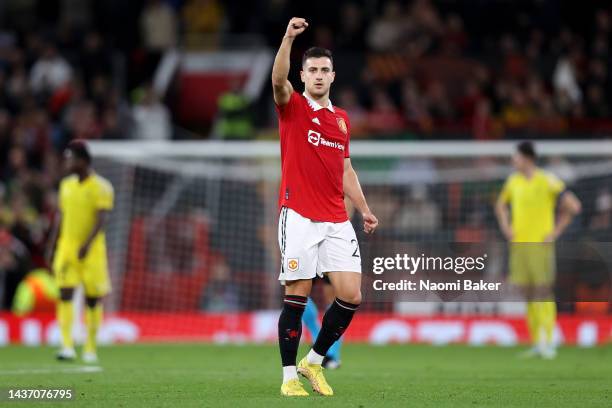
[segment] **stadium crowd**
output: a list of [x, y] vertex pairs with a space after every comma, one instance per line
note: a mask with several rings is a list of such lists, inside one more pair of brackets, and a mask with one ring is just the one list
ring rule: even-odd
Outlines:
[[[313, 22], [309, 39], [303, 39], [304, 44], [314, 43], [334, 50], [339, 73], [336, 82], [339, 92], [334, 94], [339, 106], [347, 106], [355, 133], [368, 138], [377, 133], [412, 133], [424, 137], [453, 137], [483, 139], [497, 139], [507, 137], [562, 137], [568, 133], [593, 134], [610, 129], [611, 88], [609, 59], [611, 34], [610, 5], [598, 9], [590, 2], [584, 5], [550, 1], [528, 2], [461, 2], [416, 0], [407, 2], [395, 1], [378, 2], [374, 13], [357, 3], [346, 2], [334, 13]], [[271, 32], [267, 38], [271, 47], [278, 41]], [[342, 67], [342, 60], [350, 61]]]
[[[178, 137], [172, 122], [172, 106], [157, 95], [149, 82], [163, 52], [178, 46], [216, 50], [245, 36], [258, 37], [261, 45], [276, 47], [287, 20], [293, 15], [304, 15], [314, 22], [298, 47], [316, 44], [334, 50], [339, 76], [331, 100], [348, 110], [355, 138], [409, 135], [424, 138], [443, 137], [485, 139], [513, 137], [598, 135], [611, 129], [612, 87], [610, 76], [611, 5], [560, 5], [557, 1], [521, 2], [512, 5], [504, 1], [341, 1], [330, 10], [329, 2], [317, 0], [298, 5], [286, 0], [239, 1], [193, 0], [107, 1], [11, 0], [0, 2], [0, 220], [0, 269], [13, 286], [31, 268], [45, 266], [45, 244], [56, 206], [55, 188], [62, 175], [60, 152], [71, 139], [169, 139]], [[610, 191], [604, 190], [600, 201], [609, 217]], [[421, 205], [422, 194], [416, 192], [414, 207], [439, 212], [435, 207]], [[275, 118], [270, 114], [263, 127], [275, 127]], [[435, 225], [447, 215], [430, 215]], [[342, 69], [355, 63], [359, 69]], [[260, 97], [269, 103], [269, 94]]]

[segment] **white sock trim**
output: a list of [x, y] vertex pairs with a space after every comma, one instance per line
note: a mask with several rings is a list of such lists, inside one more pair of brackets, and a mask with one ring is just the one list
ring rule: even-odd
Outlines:
[[324, 357], [324, 356], [317, 354], [312, 348], [307, 355], [306, 358], [309, 364], [316, 364], [321, 365], [323, 361]]
[[296, 366], [283, 366], [283, 383], [284, 383], [293, 379], [298, 379], [298, 377], [297, 373]]
[[335, 299], [335, 303], [339, 306], [348, 310], [355, 311], [358, 309], [356, 308], [354, 308], [348, 307], [344, 305], [342, 305], [339, 301], [338, 303], [338, 299]]

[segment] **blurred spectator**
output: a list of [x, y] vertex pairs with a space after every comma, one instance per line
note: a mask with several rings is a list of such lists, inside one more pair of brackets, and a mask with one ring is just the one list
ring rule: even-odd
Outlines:
[[24, 316], [33, 313], [54, 313], [59, 295], [59, 289], [55, 278], [47, 269], [39, 268], [31, 271], [26, 275], [16, 288], [11, 310], [16, 316]]
[[29, 254], [26, 248], [20, 241], [10, 234], [4, 227], [0, 226], [0, 281], [3, 281], [0, 285], [0, 308], [6, 310], [10, 310], [15, 292], [19, 283], [26, 274], [29, 268], [29, 264], [28, 260]]
[[69, 109], [66, 118], [67, 130], [71, 139], [79, 138], [80, 139], [97, 139], [101, 137], [102, 133], [102, 126], [98, 119], [95, 105], [91, 101], [85, 100], [74, 103]]
[[250, 139], [254, 137], [254, 132], [253, 123], [250, 110], [250, 104], [248, 99], [241, 91], [240, 83], [236, 81], [232, 84], [232, 88], [220, 96], [218, 103], [220, 117], [218, 121], [218, 128], [219, 136], [223, 139]]
[[358, 96], [352, 88], [345, 87], [341, 89], [339, 95], [338, 106], [342, 107], [347, 113], [350, 120], [351, 133], [351, 137], [359, 137], [365, 135], [368, 120], [366, 111], [359, 103]]
[[373, 51], [388, 51], [396, 49], [405, 30], [409, 24], [403, 13], [401, 3], [397, 1], [393, 0], [384, 4], [383, 14], [374, 20], [368, 34], [368, 44]]
[[564, 56], [558, 60], [553, 77], [553, 83], [558, 96], [563, 98], [567, 97], [570, 103], [574, 104], [580, 102], [582, 98], [582, 93], [578, 85], [576, 74], [576, 68], [573, 61], [567, 56]]
[[607, 102], [604, 98], [602, 87], [593, 84], [588, 87], [587, 92], [585, 104], [586, 113], [587, 117], [603, 119], [610, 118], [610, 109]]
[[10, 134], [11, 119], [10, 114], [8, 111], [0, 109], [0, 181], [6, 180], [5, 175], [6, 167], [8, 163], [8, 155], [10, 148], [11, 143]]
[[221, 255], [214, 262], [210, 272], [211, 276], [210, 281], [206, 286], [206, 290], [202, 295], [200, 302], [200, 308], [205, 311], [215, 313], [224, 312], [239, 311], [240, 297], [239, 289], [231, 277], [231, 271], [227, 263]]
[[595, 14], [595, 18], [596, 30], [598, 33], [607, 34], [609, 35], [612, 31], [612, 23], [609, 12], [603, 9], [599, 9]]
[[20, 240], [31, 253], [36, 251], [36, 248], [42, 237], [39, 227], [39, 219], [37, 211], [34, 209], [23, 191], [17, 190], [12, 192], [9, 207], [5, 207], [6, 210], [2, 218], [3, 223], [10, 226], [10, 231], [14, 237]]
[[372, 97], [373, 99], [372, 107], [368, 115], [368, 129], [374, 132], [396, 132], [402, 130], [405, 125], [404, 120], [402, 116], [387, 93], [380, 89], [376, 89], [373, 93]]
[[102, 114], [102, 129], [103, 127], [102, 139], [110, 140], [114, 140], [125, 139], [127, 135], [124, 131], [124, 129], [120, 124], [119, 116], [117, 111], [114, 107], [106, 108]]
[[558, 113], [555, 108], [551, 97], [543, 97], [538, 103], [539, 108], [531, 122], [531, 129], [537, 134], [562, 134], [567, 130], [568, 124], [567, 119]]
[[10, 103], [11, 110], [16, 111], [20, 109], [21, 105], [28, 94], [29, 88], [26, 70], [24, 66], [20, 64], [14, 64], [11, 76], [7, 82], [7, 92]]
[[488, 99], [480, 99], [477, 103], [472, 121], [472, 127], [473, 137], [478, 140], [495, 139], [500, 138], [501, 130], [499, 125], [492, 115], [491, 104]]
[[342, 6], [340, 20], [342, 23], [340, 26], [340, 32], [335, 36], [336, 40], [336, 46], [341, 49], [359, 52], [364, 49], [365, 45], [364, 41], [366, 24], [362, 10], [354, 3], [347, 3]]
[[104, 129], [103, 138], [114, 139], [127, 139], [133, 137], [133, 130], [134, 126], [131, 108], [128, 102], [123, 97], [121, 92], [118, 88], [114, 87], [107, 96], [106, 102], [102, 116], [102, 124]]
[[590, 228], [594, 230], [606, 230], [612, 228], [612, 194], [609, 188], [604, 188], [598, 191], [595, 202], [595, 210], [596, 214], [591, 218]]
[[51, 92], [66, 84], [72, 78], [72, 69], [68, 63], [58, 52], [54, 44], [47, 44], [44, 48], [42, 56], [33, 64], [30, 76], [30, 85], [33, 91], [38, 93], [45, 92]]
[[436, 203], [429, 199], [426, 187], [422, 185], [415, 185], [409, 190], [407, 190], [407, 195], [404, 199], [396, 218], [393, 224], [398, 228], [410, 232], [415, 232], [422, 233], [436, 231], [440, 226], [441, 218], [440, 211]]
[[187, 0], [182, 12], [182, 18], [184, 23], [186, 38], [185, 40], [187, 44], [192, 46], [199, 45], [209, 46], [216, 45], [216, 37], [221, 27], [223, 16], [223, 11], [217, 0]]
[[520, 87], [514, 86], [511, 91], [510, 101], [503, 109], [503, 118], [505, 126], [511, 129], [520, 130], [524, 130], [529, 125], [533, 115], [533, 111], [527, 100], [525, 93]]
[[451, 103], [451, 99], [447, 93], [446, 89], [441, 81], [433, 81], [428, 87], [425, 94], [425, 103], [431, 116], [435, 119], [452, 120], [455, 116], [454, 108]]
[[[610, 9], [581, 4], [581, 14], [588, 19], [563, 19], [572, 12], [551, 14], [545, 25], [539, 18], [525, 18], [534, 9], [527, 3], [516, 3], [511, 10], [497, 2], [484, 2], [478, 6], [490, 17], [486, 25], [475, 23], [473, 15], [461, 6], [445, 8], [430, 0], [366, 2], [345, 1], [331, 15], [318, 15], [325, 2], [312, 3], [312, 28], [306, 32], [305, 42], [332, 48], [338, 56], [337, 88], [352, 87], [359, 93], [355, 104], [351, 94], [337, 100], [341, 107], [346, 101], [356, 113], [363, 110], [378, 122], [362, 133], [376, 137], [392, 128], [394, 133], [408, 132], [422, 138], [437, 133], [482, 136], [497, 122], [494, 133], [501, 138], [523, 136], [527, 132], [538, 137], [560, 136], [575, 129], [587, 135], [612, 128], [609, 119], [612, 101], [612, 83], [610, 75]], [[74, 134], [90, 138], [130, 138], [131, 107], [110, 100], [120, 100], [153, 75], [165, 50], [179, 46], [213, 49], [221, 44], [259, 44], [262, 40], [272, 47], [278, 46], [278, 28], [301, 9], [287, 0], [269, 0], [255, 6], [240, 7], [240, 2], [222, 2], [218, 0], [151, 0], [100, 6], [99, 2], [68, 0], [56, 6], [48, 5], [43, 16], [33, 11], [34, 1], [9, 6], [6, 31], [0, 32], [0, 109], [10, 113], [10, 138], [51, 139], [51, 143], [34, 150], [36, 157], [50, 149], [60, 149]], [[116, 30], [108, 30], [109, 15], [133, 21], [138, 18], [138, 24], [124, 24]], [[193, 128], [207, 132], [214, 127], [206, 118], [204, 123], [193, 123]], [[355, 136], [361, 132], [360, 119], [351, 118]], [[266, 109], [263, 119], [257, 123], [275, 123]], [[344, 64], [356, 70], [346, 76]], [[390, 116], [392, 122], [382, 123], [379, 117]], [[490, 101], [487, 109], [480, 101], [485, 97]], [[28, 146], [27, 159], [33, 161], [32, 150]], [[32, 30], [38, 22], [44, 31]], [[110, 96], [119, 88], [120, 98]], [[175, 88], [170, 84], [170, 99]], [[463, 65], [464, 71], [452, 72]]]
[[334, 49], [334, 38], [332, 30], [328, 27], [324, 25], [320, 25], [322, 26], [317, 26], [314, 30], [314, 43], [321, 47], [328, 49]]
[[141, 100], [133, 109], [134, 131], [134, 137], [141, 140], [169, 140], [172, 135], [172, 128], [170, 120], [170, 114], [166, 106], [161, 103], [151, 84], [145, 86], [143, 95]]
[[447, 18], [444, 30], [441, 47], [445, 54], [456, 56], [462, 54], [468, 44], [468, 38], [467, 34], [464, 30], [463, 21], [459, 15], [455, 14], [451, 14]]
[[504, 64], [503, 73], [510, 79], [514, 81], [520, 81], [527, 77], [529, 68], [526, 56], [520, 52], [518, 42], [515, 36], [508, 33], [503, 35], [499, 42], [499, 48], [502, 54]]
[[377, 210], [380, 215], [379, 220], [381, 231], [389, 231], [395, 227], [396, 216], [401, 204], [397, 196], [389, 186], [379, 185], [381, 186], [370, 186], [368, 192], [367, 192], [370, 205]]
[[483, 97], [478, 84], [475, 80], [467, 80], [465, 86], [464, 93], [457, 103], [457, 109], [461, 117], [469, 120], [474, 116], [477, 105]]
[[140, 17], [140, 25], [141, 33], [144, 45], [147, 50], [157, 52], [166, 50], [177, 45], [177, 18], [172, 8], [162, 0], [148, 0], [146, 5]]
[[17, 145], [9, 148], [8, 154], [8, 158], [4, 172], [5, 180], [8, 180], [8, 187], [15, 183], [23, 184], [28, 178], [28, 167], [25, 149]]
[[112, 57], [110, 51], [105, 46], [104, 41], [99, 33], [92, 31], [85, 36], [79, 60], [79, 68], [81, 69], [84, 82], [87, 88], [90, 88], [94, 79], [99, 76], [109, 77], [112, 72]]
[[415, 0], [412, 4], [410, 12], [412, 20], [415, 24], [415, 28], [422, 32], [433, 35], [440, 35], [444, 29], [437, 10], [432, 4], [431, 0]]
[[60, 11], [59, 20], [74, 26], [83, 27], [91, 23], [92, 6], [93, 0], [62, 0], [60, 3]]
[[401, 95], [402, 107], [407, 125], [421, 132], [428, 133], [432, 131], [432, 121], [426, 106], [425, 105], [423, 96], [419, 92], [418, 86], [413, 79], [409, 78], [409, 79], [404, 80], [401, 86]]

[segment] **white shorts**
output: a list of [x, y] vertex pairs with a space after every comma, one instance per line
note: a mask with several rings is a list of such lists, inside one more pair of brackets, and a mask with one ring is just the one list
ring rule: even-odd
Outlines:
[[357, 272], [361, 273], [361, 260], [359, 247], [354, 229], [349, 221], [339, 223], [311, 221], [290, 208], [282, 207], [280, 214], [278, 232], [278, 239], [281, 252], [281, 266], [279, 278], [281, 282], [305, 279], [311, 279], [317, 276], [322, 277], [324, 273], [338, 271]]

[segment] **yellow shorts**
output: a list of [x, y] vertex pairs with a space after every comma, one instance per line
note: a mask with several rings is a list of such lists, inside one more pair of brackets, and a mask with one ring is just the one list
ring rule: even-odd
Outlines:
[[107, 295], [111, 290], [106, 257], [106, 253], [90, 253], [82, 260], [78, 260], [78, 250], [70, 250], [58, 248], [53, 261], [53, 269], [59, 288], [74, 288], [82, 284], [87, 297], [101, 297]]
[[550, 286], [554, 284], [556, 272], [555, 261], [555, 247], [554, 243], [512, 243], [510, 246], [510, 252], [509, 261], [510, 267], [509, 282], [516, 285], [525, 287]]

